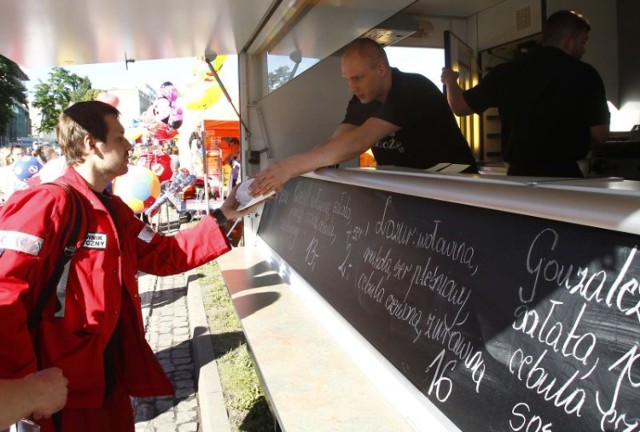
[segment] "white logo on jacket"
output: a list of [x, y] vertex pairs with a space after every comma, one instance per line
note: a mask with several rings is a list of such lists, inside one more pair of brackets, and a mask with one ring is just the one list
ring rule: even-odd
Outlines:
[[104, 233], [88, 233], [82, 246], [89, 249], [97, 249], [106, 250], [107, 246], [107, 235]]

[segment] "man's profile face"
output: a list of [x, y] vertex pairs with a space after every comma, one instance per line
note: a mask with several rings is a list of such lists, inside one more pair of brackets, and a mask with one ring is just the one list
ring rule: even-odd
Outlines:
[[350, 93], [354, 95], [364, 104], [381, 99], [382, 83], [382, 66], [373, 62], [372, 60], [365, 58], [357, 54], [346, 54], [342, 59], [342, 76], [347, 80]]
[[99, 150], [101, 156], [100, 167], [101, 171], [108, 177], [114, 177], [125, 174], [128, 170], [129, 156], [129, 152], [132, 148], [131, 144], [126, 138], [124, 134], [125, 130], [121, 123], [115, 115], [109, 115], [104, 118], [108, 128], [107, 138], [105, 142], [97, 141], [96, 146]]

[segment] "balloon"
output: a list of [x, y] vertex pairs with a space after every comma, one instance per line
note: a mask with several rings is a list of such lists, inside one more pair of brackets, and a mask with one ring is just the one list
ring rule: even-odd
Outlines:
[[106, 103], [112, 106], [117, 108], [119, 104], [119, 100], [118, 96], [107, 92], [101, 92], [96, 96], [96, 100]]
[[141, 137], [146, 131], [148, 135], [148, 132], [143, 128], [138, 126], [136, 127], [127, 129], [125, 132], [125, 138], [131, 142], [135, 141]]
[[165, 141], [173, 139], [174, 137], [178, 135], [178, 131], [168, 126], [160, 126], [150, 130], [152, 138], [155, 138], [159, 140]]
[[185, 95], [185, 108], [193, 110], [203, 110], [208, 108], [216, 103], [222, 95], [222, 90], [217, 83], [198, 82], [189, 86], [186, 94]]
[[173, 129], [177, 129], [182, 125], [183, 121], [183, 112], [181, 108], [173, 106], [170, 113], [168, 121], [169, 126], [173, 128]]
[[161, 183], [171, 179], [173, 172], [171, 166], [171, 157], [167, 154], [161, 151], [153, 151], [155, 152], [142, 154], [138, 160], [137, 165], [150, 169], [158, 178]]
[[161, 95], [165, 98], [172, 104], [177, 100], [178, 93], [177, 89], [172, 83], [167, 81], [161, 85], [160, 90]]
[[12, 169], [14, 173], [20, 180], [24, 182], [28, 180], [42, 169], [42, 165], [39, 160], [35, 157], [31, 156], [23, 156], [12, 165]]
[[[200, 57], [196, 63], [192, 71], [193, 76], [195, 81], [207, 81], [211, 82], [216, 80], [215, 79], [208, 65], [202, 56]], [[227, 57], [226, 55], [218, 55], [215, 59], [213, 63], [214, 71], [219, 72], [223, 65]]]
[[171, 103], [167, 98], [163, 97], [157, 97], [154, 101], [151, 107], [153, 115], [153, 119], [157, 122], [168, 124], [168, 120], [171, 113]]
[[155, 174], [150, 170], [144, 167], [129, 165], [127, 174], [116, 177], [113, 181], [113, 193], [118, 196], [136, 213], [141, 213], [151, 206], [160, 194], [160, 182]]

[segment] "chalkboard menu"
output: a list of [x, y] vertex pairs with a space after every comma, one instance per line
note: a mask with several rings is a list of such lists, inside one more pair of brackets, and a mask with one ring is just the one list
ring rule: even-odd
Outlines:
[[428, 398], [463, 431], [483, 432], [488, 431], [640, 431], [640, 238], [633, 235], [313, 179], [298, 178], [289, 182], [276, 198], [266, 204], [258, 234]]

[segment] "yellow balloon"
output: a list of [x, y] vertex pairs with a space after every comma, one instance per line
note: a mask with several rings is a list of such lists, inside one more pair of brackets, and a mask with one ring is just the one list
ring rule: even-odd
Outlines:
[[132, 128], [134, 129], [130, 129], [126, 130], [125, 134], [125, 138], [130, 141], [134, 141], [138, 139], [142, 135], [143, 131], [139, 128]]
[[216, 84], [201, 82], [189, 86], [184, 98], [184, 104], [187, 109], [196, 110], [203, 110], [208, 108], [216, 103], [222, 95], [222, 89]]
[[[208, 65], [202, 56], [197, 61], [192, 70], [192, 74], [195, 80], [212, 81], [216, 81], [212, 74]], [[228, 55], [218, 55], [215, 59], [213, 63], [214, 70], [219, 73]]]
[[218, 55], [215, 60], [213, 66], [217, 73], [221, 68], [225, 61], [227, 57], [227, 55]]

